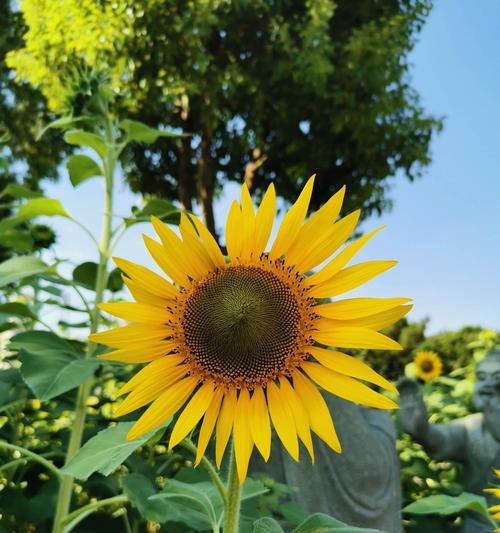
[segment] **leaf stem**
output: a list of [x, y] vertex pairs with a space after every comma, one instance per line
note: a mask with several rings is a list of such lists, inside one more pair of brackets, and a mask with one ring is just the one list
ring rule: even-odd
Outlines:
[[226, 488], [227, 500], [224, 509], [223, 533], [238, 533], [239, 529], [239, 520], [241, 500], [241, 486], [238, 477], [234, 447], [234, 442], [231, 447], [231, 451], [229, 468], [228, 479]]
[[65, 533], [69, 533], [72, 529], [86, 517], [102, 507], [115, 504], [123, 504], [128, 502], [128, 497], [122, 494], [105, 499], [92, 502], [74, 511], [66, 516], [63, 522]]
[[[95, 290], [95, 305], [90, 314], [90, 332], [95, 333], [98, 329], [100, 317], [97, 305], [102, 302], [107, 280], [107, 267], [109, 256], [109, 250], [112, 228], [112, 221], [111, 217], [113, 202], [113, 180], [116, 161], [116, 155], [113, 149], [114, 141], [114, 133], [111, 118], [107, 115], [105, 126], [106, 141], [108, 148], [107, 155], [103, 159], [103, 166], [105, 177], [105, 200], [103, 226], [101, 241], [99, 248], [99, 262], [97, 270]], [[84, 429], [87, 407], [87, 402], [94, 378], [90, 378], [81, 384], [78, 390], [75, 410], [75, 414], [66, 455], [66, 464], [70, 461], [80, 448]], [[64, 533], [64, 524], [70, 508], [73, 485], [73, 477], [69, 475], [64, 475], [60, 485], [52, 533]], [[95, 351], [96, 343], [89, 343], [85, 358], [91, 357]]]
[[[24, 455], [30, 459], [39, 463], [43, 465], [59, 479], [61, 479], [62, 475], [59, 469], [50, 461], [49, 461], [40, 455], [25, 448], [12, 444], [8, 443], [4, 441], [0, 441], [0, 448], [2, 448], [13, 451], [16, 451]], [[12, 461], [2, 467], [2, 469], [10, 464], [15, 463]]]
[[[222, 501], [225, 507], [227, 504], [227, 495], [226, 488], [222, 480], [210, 460], [209, 461], [204, 455], [201, 460], [201, 463], [207, 471], [218, 491], [221, 497]], [[193, 453], [194, 456], [196, 456], [197, 448], [191, 440], [186, 438], [180, 443], [184, 448]]]

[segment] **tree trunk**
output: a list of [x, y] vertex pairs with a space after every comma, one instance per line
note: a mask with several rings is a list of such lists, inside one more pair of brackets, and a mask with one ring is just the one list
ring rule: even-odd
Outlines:
[[198, 164], [198, 179], [199, 199], [202, 210], [203, 221], [216, 240], [218, 240], [215, 224], [213, 205], [214, 192], [215, 182], [211, 162], [211, 140], [208, 134], [204, 133], [201, 142], [201, 155]]

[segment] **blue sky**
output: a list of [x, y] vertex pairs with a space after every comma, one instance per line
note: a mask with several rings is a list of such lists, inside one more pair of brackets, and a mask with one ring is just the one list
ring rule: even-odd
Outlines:
[[[467, 324], [500, 329], [500, 177], [499, 173], [500, 75], [500, 3], [495, 0], [442, 0], [437, 2], [411, 56], [413, 84], [419, 92], [427, 111], [446, 118], [444, 130], [432, 144], [433, 162], [421, 180], [412, 184], [397, 179], [391, 193], [396, 205], [392, 212], [367, 221], [362, 228], [366, 230], [385, 223], [387, 229], [372, 240], [359, 257], [363, 259], [398, 259], [399, 265], [350, 295], [355, 296], [406, 296], [414, 298], [415, 306], [410, 315], [411, 319], [430, 318], [429, 332], [454, 329]], [[61, 199], [71, 215], [87, 224], [99, 236], [102, 207], [102, 183], [93, 179], [74, 190], [66, 179], [58, 183], [45, 186], [47, 195]], [[95, 260], [95, 252], [82, 231], [63, 220], [50, 220], [59, 235], [59, 256], [69, 258], [76, 264], [86, 260]], [[152, 266], [142, 244], [141, 232], [153, 233], [146, 224], [131, 229], [119, 244], [116, 254]], [[138, 200], [121, 183], [117, 190], [115, 213], [128, 215], [131, 203]], [[217, 206], [218, 224], [221, 228], [228, 204], [237, 194], [237, 187], [228, 187]]]

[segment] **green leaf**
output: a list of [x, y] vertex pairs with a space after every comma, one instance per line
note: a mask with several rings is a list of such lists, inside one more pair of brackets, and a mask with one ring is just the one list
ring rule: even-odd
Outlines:
[[281, 527], [279, 523], [275, 520], [269, 517], [265, 517], [259, 519], [254, 522], [253, 527], [253, 533], [284, 533], [284, 531]]
[[242, 488], [241, 495], [241, 501], [248, 500], [267, 493], [269, 489], [265, 487], [263, 483], [259, 480], [251, 478], [246, 478]]
[[107, 289], [113, 292], [118, 292], [123, 288], [124, 284], [121, 270], [115, 267], [108, 275], [107, 285]]
[[151, 497], [150, 500], [153, 501], [165, 499], [171, 499], [182, 503], [187, 507], [200, 513], [205, 516], [209, 524], [213, 525], [217, 523], [216, 503], [207, 495], [207, 483], [199, 483], [195, 484], [178, 481], [174, 479], [169, 479], [162, 492]]
[[32, 352], [47, 350], [66, 351], [78, 353], [69, 342], [51, 332], [41, 331], [29, 331], [25, 332], [19, 333], [11, 338], [9, 344], [9, 350], [18, 351], [22, 349]]
[[82, 154], [75, 154], [70, 157], [67, 162], [67, 167], [71, 183], [75, 187], [87, 180], [93, 177], [102, 175], [103, 173], [98, 164], [91, 158]]
[[87, 119], [90, 117], [79, 117], [65, 116], [51, 122], [44, 127], [37, 135], [36, 140], [38, 140], [45, 134], [47, 130], [52, 129], [67, 129], [74, 126], [79, 122]]
[[103, 363], [99, 360], [80, 358], [72, 352], [49, 349], [32, 352], [22, 349], [19, 354], [19, 358], [22, 364], [21, 373], [24, 379], [37, 398], [43, 401], [53, 398], [78, 386], [94, 374], [95, 370]]
[[28, 307], [28, 306], [20, 302], [8, 302], [10, 303], [0, 304], [0, 314], [4, 314], [10, 316], [14, 316], [26, 318], [37, 319], [37, 317]]
[[49, 267], [37, 257], [31, 256], [19, 256], [7, 260], [0, 264], [0, 288], [8, 284], [26, 277], [42, 273], [47, 271]]
[[403, 512], [410, 514], [427, 515], [427, 514], [450, 515], [458, 514], [468, 510], [477, 512], [484, 516], [489, 517], [485, 498], [475, 494], [465, 492], [456, 497], [442, 494], [429, 496], [412, 503], [403, 508]]
[[33, 250], [34, 241], [29, 231], [11, 228], [5, 228], [1, 233], [1, 242], [2, 246], [8, 248], [17, 252], [28, 252]]
[[65, 473], [73, 476], [81, 480], [85, 480], [96, 471], [106, 476], [110, 474], [121, 464], [139, 447], [144, 444], [155, 434], [157, 430], [153, 430], [134, 440], [130, 441], [126, 441], [126, 436], [136, 422], [124, 422], [103, 430], [86, 442], [80, 450], [62, 470]]
[[170, 224], [178, 225], [180, 220], [180, 213], [178, 208], [172, 203], [166, 200], [158, 198], [150, 198], [142, 208], [135, 211], [133, 217], [128, 217], [124, 219], [126, 225], [130, 226], [137, 223], [145, 222], [149, 222], [151, 216], [153, 215]]
[[13, 368], [2, 369], [0, 373], [0, 408], [22, 398], [23, 392], [25, 397], [27, 392], [26, 386], [23, 381], [19, 369]]
[[181, 135], [170, 130], [160, 130], [152, 128], [141, 122], [127, 119], [121, 122], [120, 125], [121, 129], [126, 133], [128, 141], [133, 141], [149, 143], [153, 143], [160, 137], [179, 138]]
[[31, 219], [40, 216], [61, 216], [70, 218], [69, 214], [65, 209], [59, 200], [50, 198], [37, 198], [33, 199], [30, 199], [24, 204], [20, 206], [16, 217], [19, 221]]
[[93, 149], [97, 154], [103, 158], [107, 154], [107, 149], [106, 145], [104, 141], [100, 136], [93, 133], [87, 132], [83, 130], [71, 130], [65, 134], [64, 138], [66, 142], [70, 144], [75, 145], [82, 147], [87, 147]]
[[73, 271], [72, 276], [74, 281], [79, 285], [90, 290], [94, 290], [97, 275], [98, 265], [93, 262], [84, 262], [76, 267]]
[[24, 186], [17, 183], [9, 183], [3, 190], [0, 194], [0, 198], [4, 196], [9, 196], [17, 199], [24, 198], [37, 198], [45, 196], [41, 192], [32, 190]]
[[350, 526], [332, 517], [322, 513], [317, 513], [310, 516], [299, 525], [292, 533], [384, 533], [379, 530], [362, 528], [354, 526]]

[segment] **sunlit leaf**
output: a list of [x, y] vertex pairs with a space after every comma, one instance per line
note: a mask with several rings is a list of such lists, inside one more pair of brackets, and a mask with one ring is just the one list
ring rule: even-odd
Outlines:
[[82, 154], [75, 154], [70, 157], [67, 162], [67, 167], [71, 183], [75, 187], [87, 180], [93, 177], [102, 175], [102, 171], [98, 164], [91, 158]]
[[32, 190], [24, 186], [17, 183], [10, 183], [4, 188], [0, 194], [0, 198], [5, 196], [9, 196], [17, 199], [24, 198], [37, 198], [45, 196], [41, 192]]
[[40, 216], [61, 216], [69, 218], [70, 216], [58, 199], [47, 198], [43, 198], [38, 198], [30, 199], [24, 204], [19, 207], [17, 215], [17, 219], [21, 221], [24, 220], [28, 220]]
[[19, 256], [7, 260], [0, 264], [0, 288], [8, 284], [26, 277], [42, 273], [47, 271], [49, 267], [37, 257], [31, 256]]
[[155, 142], [159, 137], [167, 137], [176, 138], [181, 136], [181, 135], [170, 130], [161, 130], [152, 128], [141, 122], [127, 119], [121, 122], [120, 125], [121, 129], [126, 133], [128, 140], [140, 142], [151, 143]]
[[87, 147], [93, 149], [96, 153], [102, 157], [106, 156], [107, 149], [106, 145], [104, 141], [100, 136], [93, 133], [87, 132], [83, 130], [71, 130], [66, 133], [64, 137], [65, 141], [70, 144], [75, 145], [82, 147]]
[[89, 118], [90, 117], [79, 117], [65, 116], [51, 122], [44, 127], [37, 135], [36, 140], [38, 140], [50, 129], [67, 129], [73, 127], [78, 123]]

